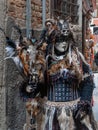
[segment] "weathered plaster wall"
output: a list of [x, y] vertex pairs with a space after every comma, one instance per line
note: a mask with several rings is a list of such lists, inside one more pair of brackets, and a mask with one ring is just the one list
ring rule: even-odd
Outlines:
[[[6, 94], [5, 89], [5, 83], [4, 78], [5, 80], [4, 76], [5, 78], [5, 65], [3, 60], [4, 58], [4, 54], [5, 56], [4, 51], [4, 46], [5, 48], [4, 41], [4, 36], [2, 32], [0, 30], [0, 130], [5, 130], [6, 128], [6, 106], [5, 108], [6, 104], [6, 96], [5, 92]], [[5, 28], [5, 19], [6, 9], [5, 11], [6, 5], [6, 1], [4, 0], [0, 0], [0, 27]]]
[[26, 113], [25, 106], [25, 102], [23, 102], [23, 101], [20, 97], [19, 92], [18, 83], [22, 81], [23, 80], [19, 73], [19, 72], [12, 59], [6, 61], [7, 66], [5, 71], [7, 72], [6, 75], [5, 79], [6, 83], [5, 81], [6, 89], [6, 121], [7, 127], [6, 125], [7, 129], [5, 130], [23, 130], [23, 126], [25, 122], [25, 114], [26, 116], [25, 111]]

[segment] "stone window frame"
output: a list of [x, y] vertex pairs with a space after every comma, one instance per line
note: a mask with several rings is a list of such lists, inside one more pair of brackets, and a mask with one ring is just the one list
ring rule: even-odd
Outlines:
[[65, 18], [70, 17], [72, 22], [72, 23], [77, 24], [78, 24], [78, 18], [79, 20], [78, 11], [79, 9], [78, 0], [51, 0], [51, 17], [57, 18], [59, 16], [61, 18], [67, 19]]

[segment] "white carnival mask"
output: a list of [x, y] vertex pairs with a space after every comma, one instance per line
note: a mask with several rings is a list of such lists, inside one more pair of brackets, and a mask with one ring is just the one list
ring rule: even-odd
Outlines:
[[65, 52], [68, 48], [68, 43], [64, 41], [65, 42], [56, 42], [55, 44], [55, 48], [60, 52]]

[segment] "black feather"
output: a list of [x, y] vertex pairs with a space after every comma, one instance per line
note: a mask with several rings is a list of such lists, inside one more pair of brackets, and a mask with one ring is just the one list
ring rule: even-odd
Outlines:
[[7, 45], [11, 46], [12, 48], [16, 49], [16, 46], [15, 42], [8, 37], [6, 37], [6, 41]]
[[19, 84], [19, 89], [20, 97], [23, 98], [24, 102], [25, 101], [29, 99], [34, 98], [36, 94], [36, 91], [29, 93], [26, 91], [26, 88], [28, 84], [28, 81], [24, 81]]

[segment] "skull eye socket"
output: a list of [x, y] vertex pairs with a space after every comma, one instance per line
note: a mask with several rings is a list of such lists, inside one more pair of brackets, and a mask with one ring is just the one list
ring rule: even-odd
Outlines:
[[66, 30], [62, 30], [63, 33], [69, 33], [70, 32], [67, 28]]
[[69, 33], [69, 30], [66, 31]]
[[63, 30], [63, 32], [66, 32], [66, 30]]

